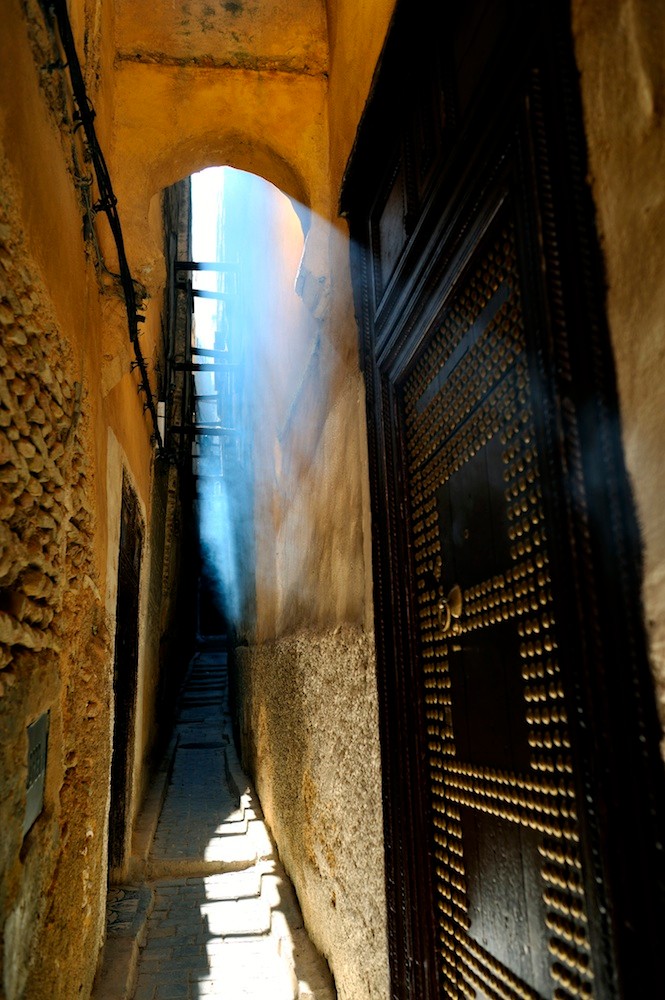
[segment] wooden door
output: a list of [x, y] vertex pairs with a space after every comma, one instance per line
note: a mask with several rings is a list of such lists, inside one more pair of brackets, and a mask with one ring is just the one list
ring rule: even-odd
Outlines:
[[344, 203], [358, 247], [354, 260], [368, 394], [391, 961], [394, 997], [585, 998], [648, 996], [663, 924], [662, 781], [652, 687], [645, 654], [639, 597], [639, 545], [621, 453], [616, 401], [590, 204], [584, 185], [583, 147], [567, 20], [560, 5], [479, 2], [428, 18], [424, 9], [400, 5], [346, 181]]
[[114, 718], [111, 769], [111, 794], [108, 843], [109, 875], [110, 880], [121, 877], [128, 847], [132, 776], [132, 755], [135, 732], [139, 647], [139, 612], [142, 533], [137, 499], [128, 483], [124, 481], [121, 510], [114, 662]]
[[414, 647], [417, 651], [426, 773], [423, 777], [431, 811], [437, 946], [450, 957], [444, 979], [454, 996], [466, 986], [483, 997], [487, 986], [526, 997], [547, 996], [557, 976], [556, 944], [581, 996], [591, 996], [589, 918], [580, 858], [575, 766], [568, 724], [569, 707], [560, 657], [559, 606], [554, 593], [552, 531], [545, 504], [546, 446], [538, 434], [534, 386], [527, 344], [514, 211], [508, 192], [500, 190], [482, 225], [470, 230], [468, 260], [459, 275], [439, 292], [440, 306], [411, 365], [393, 384], [395, 419], [401, 438], [413, 607]]

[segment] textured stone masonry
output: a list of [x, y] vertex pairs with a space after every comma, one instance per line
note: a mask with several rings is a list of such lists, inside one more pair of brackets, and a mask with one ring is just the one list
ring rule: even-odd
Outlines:
[[[15, 266], [15, 246], [5, 241], [0, 246], [0, 430], [0, 600], [0, 665], [10, 667], [13, 647], [18, 646], [36, 651], [59, 648], [58, 631], [52, 621], [61, 609], [64, 591], [71, 579], [90, 571], [91, 514], [87, 488], [87, 464], [78, 427], [81, 415], [82, 385], [65, 374], [72, 362], [36, 286], [25, 267]], [[12, 682], [11, 668], [0, 676], [0, 695]], [[9, 230], [8, 224], [0, 224], [0, 234]]]
[[[33, 980], [35, 955], [44, 959], [53, 971], [49, 997], [66, 997], [79, 988], [80, 960], [72, 961], [73, 949], [97, 947], [100, 915], [95, 881], [101, 874], [108, 747], [110, 648], [93, 561], [95, 506], [89, 454], [89, 415], [82, 374], [58, 322], [38, 267], [28, 252], [7, 179], [0, 183], [0, 776], [0, 869], [3, 873], [0, 908], [6, 917], [0, 940], [5, 995], [40, 1000], [47, 988], [41, 979]], [[33, 828], [24, 837], [28, 725], [44, 712], [50, 713], [43, 810]], [[76, 946], [63, 931], [75, 919], [81, 931]]]

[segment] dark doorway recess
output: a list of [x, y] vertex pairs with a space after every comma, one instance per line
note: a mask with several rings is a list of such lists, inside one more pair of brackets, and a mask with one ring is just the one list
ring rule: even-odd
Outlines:
[[114, 691], [114, 717], [111, 774], [111, 792], [108, 851], [109, 857], [109, 880], [121, 876], [127, 848], [132, 776], [131, 772], [135, 727], [138, 662], [140, 572], [142, 548], [142, 529], [136, 496], [125, 478], [122, 496], [119, 552], [113, 687]]
[[664, 934], [663, 771], [658, 751], [658, 725], [643, 628], [639, 535], [622, 454], [614, 372], [604, 309], [604, 286], [586, 174], [584, 139], [567, 4], [483, 0], [439, 5], [399, 3], [346, 176], [341, 207], [350, 220], [367, 394], [392, 993], [394, 998], [630, 998], [647, 994], [662, 977], [659, 958]]

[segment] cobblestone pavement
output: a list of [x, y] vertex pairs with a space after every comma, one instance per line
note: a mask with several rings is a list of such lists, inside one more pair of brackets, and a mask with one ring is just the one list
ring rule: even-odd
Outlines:
[[238, 763], [228, 714], [226, 653], [219, 642], [217, 648], [203, 648], [194, 658], [180, 704], [165, 797], [148, 796], [148, 809], [160, 810], [154, 836], [145, 836], [150, 817], [143, 819], [143, 851], [140, 836], [136, 839], [132, 867], [137, 884], [110, 889], [107, 907], [107, 942], [104, 962], [93, 1000], [335, 1000], [336, 995], [329, 969], [308, 938], [294, 892], [280, 862], [255, 795]]

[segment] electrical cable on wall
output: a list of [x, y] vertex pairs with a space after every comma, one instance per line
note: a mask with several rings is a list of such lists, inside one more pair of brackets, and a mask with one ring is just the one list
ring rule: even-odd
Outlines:
[[65, 57], [65, 67], [68, 71], [77, 110], [75, 115], [76, 125], [83, 127], [99, 191], [99, 200], [94, 206], [94, 212], [103, 211], [107, 216], [117, 251], [119, 267], [119, 276], [125, 301], [130, 340], [135, 354], [132, 370], [138, 368], [141, 378], [138, 389], [146, 395], [145, 407], [151, 415], [158, 450], [164, 449], [154, 397], [151, 388], [146, 364], [139, 342], [139, 324], [145, 320], [136, 310], [135, 287], [125, 252], [123, 234], [117, 207], [117, 202], [104, 156], [97, 137], [94, 125], [95, 111], [88, 96], [69, 18], [66, 0], [53, 0], [48, 7], [57, 24], [60, 41]]

